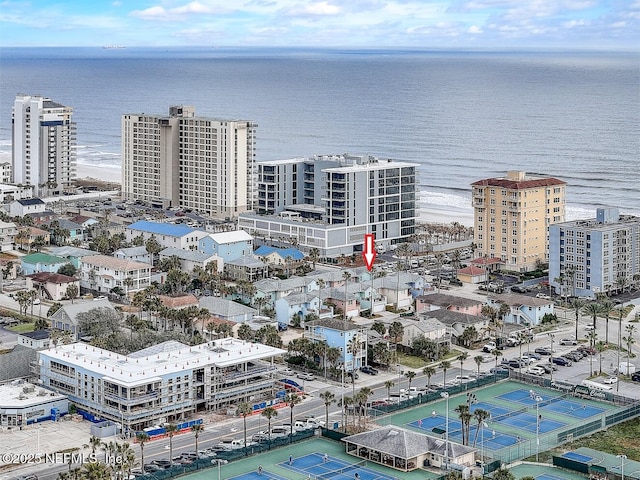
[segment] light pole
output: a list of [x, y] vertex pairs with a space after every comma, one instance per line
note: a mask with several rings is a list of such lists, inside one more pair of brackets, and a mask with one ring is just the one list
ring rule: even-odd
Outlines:
[[488, 425], [487, 423], [483, 421], [480, 425], [481, 431], [481, 462], [482, 472], [483, 478], [485, 473], [484, 453], [485, 449], [484, 440], [484, 428], [489, 426]]
[[211, 460], [212, 465], [213, 464], [217, 464], [218, 470], [218, 480], [221, 480], [221, 465], [224, 465], [228, 463], [228, 461], [227, 460], [219, 459], [215, 459]]
[[530, 395], [532, 399], [536, 401], [536, 464], [539, 459], [539, 443], [540, 445], [539, 438], [539, 403], [544, 399], [539, 395], [535, 394], [534, 390], [530, 390]]
[[627, 458], [628, 457], [624, 454], [619, 454], [615, 456], [620, 459], [621, 463], [621, 480], [624, 480], [624, 462]]
[[446, 407], [445, 418], [445, 464], [446, 466], [445, 468], [448, 472], [449, 468], [449, 431], [448, 427], [449, 421], [449, 392], [441, 392], [440, 396], [446, 400], [446, 404], [445, 409]]
[[550, 360], [551, 363], [550, 368], [550, 380], [552, 384], [553, 382], [553, 368], [554, 364], [553, 359], [554, 357], [553, 344], [555, 336], [554, 334], [548, 334], [550, 339], [550, 345], [551, 343], [550, 352], [551, 353]]

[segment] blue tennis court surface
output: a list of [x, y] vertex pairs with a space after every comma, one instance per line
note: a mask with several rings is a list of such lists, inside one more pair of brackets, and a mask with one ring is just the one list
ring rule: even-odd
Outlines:
[[574, 452], [567, 452], [562, 455], [563, 459], [564, 458], [584, 463], [590, 462], [590, 461], [594, 460], [593, 457], [592, 457]]
[[[353, 480], [357, 474], [361, 480], [399, 480], [395, 477], [383, 474], [375, 470], [366, 467], [366, 462], [351, 463], [334, 457], [324, 455], [318, 452], [300, 457], [294, 458], [291, 462], [287, 461], [277, 464], [284, 468], [295, 471], [314, 479], [349, 480]], [[254, 476], [251, 480], [256, 480]]]
[[581, 418], [588, 418], [602, 413], [606, 409], [589, 405], [572, 400], [565, 399], [563, 396], [555, 396], [544, 393], [533, 392], [532, 390], [518, 389], [503, 394], [496, 397], [507, 401], [520, 403], [528, 406], [535, 407], [536, 403], [536, 396], [542, 399], [539, 404], [539, 409], [552, 411], [558, 413], [569, 416]]
[[[519, 437], [501, 432], [497, 432], [493, 429], [489, 428], [482, 428], [478, 431], [478, 426], [472, 424], [469, 428], [470, 438], [476, 441], [475, 446], [480, 449], [482, 445], [489, 450], [495, 450], [518, 443], [518, 438]], [[408, 423], [408, 425], [418, 429], [425, 430], [432, 434], [436, 433], [444, 439], [447, 425], [446, 418], [440, 415], [434, 415]], [[461, 422], [455, 419], [449, 418], [449, 439], [455, 442], [462, 443], [462, 435]]]

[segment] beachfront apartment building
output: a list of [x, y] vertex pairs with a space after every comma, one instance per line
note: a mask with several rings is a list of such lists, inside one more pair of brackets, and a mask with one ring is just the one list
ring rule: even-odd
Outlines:
[[183, 224], [178, 224], [162, 223], [140, 220], [127, 226], [125, 230], [125, 235], [127, 242], [131, 242], [138, 237], [142, 238], [144, 244], [153, 237], [163, 248], [175, 248], [185, 250], [198, 250], [199, 240], [208, 235], [205, 231], [195, 229]]
[[41, 385], [64, 395], [82, 411], [94, 417], [123, 423], [125, 432], [137, 431], [160, 422], [180, 420], [200, 411], [226, 412], [226, 407], [235, 408], [240, 401], [251, 401], [255, 403], [262, 399], [273, 399], [280, 388], [276, 383], [279, 378], [274, 360], [287, 352], [281, 349], [231, 338], [225, 338], [193, 346], [186, 345], [175, 341], [169, 341], [126, 355], [122, 355], [83, 343], [61, 345], [38, 352], [37, 369]]
[[140, 114], [126, 114], [122, 116], [122, 195], [125, 200], [142, 200], [163, 208], [174, 207], [189, 209], [220, 218], [231, 218], [253, 207], [253, 187], [255, 172], [255, 123], [242, 120], [222, 120], [195, 116], [194, 106], [170, 106], [168, 116]]
[[20, 94], [16, 96], [12, 110], [12, 183], [32, 185], [38, 195], [57, 195], [70, 190], [76, 175], [76, 124], [72, 121], [73, 109], [41, 96]]
[[476, 251], [481, 257], [498, 258], [504, 263], [507, 270], [520, 271], [532, 271], [541, 263], [548, 262], [548, 230], [550, 225], [565, 221], [565, 204], [566, 182], [555, 178], [531, 176], [521, 171], [508, 171], [506, 177], [484, 179], [472, 183], [472, 203], [474, 210], [474, 242], [477, 246]]
[[[81, 288], [99, 292], [100, 293], [109, 293], [113, 288], [118, 287], [127, 292], [137, 291], [146, 288], [151, 284], [152, 266], [149, 264], [116, 258], [111, 256], [103, 255], [95, 255], [82, 257], [79, 275]], [[127, 285], [126, 279], [131, 279], [131, 284]]]
[[550, 236], [549, 281], [557, 293], [566, 296], [584, 296], [593, 298], [600, 294], [623, 290], [640, 280], [640, 216], [620, 215], [617, 208], [597, 208], [595, 219], [579, 220], [550, 225]]
[[296, 247], [304, 251], [317, 247], [321, 257], [359, 254], [362, 250], [365, 234], [373, 234], [377, 244], [387, 246], [404, 241], [415, 232], [416, 210], [416, 169], [418, 164], [381, 159], [370, 156], [357, 156], [346, 154], [257, 162], [258, 177], [257, 184], [258, 200], [256, 212], [240, 214], [238, 221], [239, 228], [268, 243]]

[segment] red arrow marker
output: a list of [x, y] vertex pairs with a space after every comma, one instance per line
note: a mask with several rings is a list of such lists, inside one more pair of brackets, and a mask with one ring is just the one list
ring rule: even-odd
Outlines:
[[376, 253], [374, 242], [374, 234], [365, 234], [364, 243], [364, 248], [362, 254], [363, 258], [368, 270], [371, 271], [377, 254]]

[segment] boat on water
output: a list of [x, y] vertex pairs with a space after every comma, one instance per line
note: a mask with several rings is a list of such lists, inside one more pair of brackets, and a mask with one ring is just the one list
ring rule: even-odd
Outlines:
[[101, 48], [106, 49], [122, 49], [126, 48], [126, 46], [118, 45], [105, 45]]

